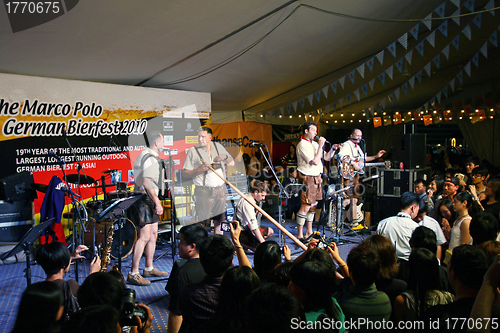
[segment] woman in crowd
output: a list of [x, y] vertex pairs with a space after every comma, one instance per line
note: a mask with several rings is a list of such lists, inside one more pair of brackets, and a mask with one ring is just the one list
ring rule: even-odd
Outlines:
[[471, 238], [469, 230], [470, 223], [472, 219], [470, 215], [477, 210], [473, 206], [473, 202], [472, 195], [468, 192], [460, 192], [454, 197], [453, 208], [457, 215], [456, 219], [452, 225], [443, 221], [442, 228], [445, 235], [449, 242], [449, 246], [448, 250], [451, 251], [456, 247], [463, 244], [471, 244]]
[[[480, 202], [480, 204], [484, 210], [491, 213], [498, 219], [500, 219], [500, 178], [493, 178], [488, 181], [484, 194], [485, 193], [488, 198]], [[474, 201], [479, 202], [477, 194], [472, 188], [471, 192], [474, 197]]]
[[446, 198], [443, 198], [438, 204], [435, 208], [436, 214], [437, 214], [436, 219], [440, 224], [442, 227], [444, 222], [444, 224], [449, 224], [456, 219], [456, 214], [454, 210], [453, 209], [453, 203], [450, 199]]
[[297, 167], [297, 163], [296, 146], [293, 144], [292, 143], [289, 147], [289, 151], [286, 155], [281, 158], [281, 164], [287, 169], [291, 167]]
[[441, 198], [441, 193], [442, 195], [444, 181], [443, 177], [436, 177], [429, 183], [428, 190], [428, 197], [432, 199], [434, 203]]

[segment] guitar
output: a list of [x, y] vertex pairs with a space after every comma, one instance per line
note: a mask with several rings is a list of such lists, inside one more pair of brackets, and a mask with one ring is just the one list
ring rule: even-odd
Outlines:
[[[391, 168], [391, 161], [378, 162], [374, 162], [364, 163], [363, 164], [364, 160], [359, 158], [352, 158], [346, 155], [341, 158], [341, 162], [342, 174], [345, 179], [352, 179], [356, 174], [360, 175], [364, 174], [364, 168], [369, 167], [379, 167]], [[352, 163], [357, 163], [360, 168], [359, 170], [355, 170]]]

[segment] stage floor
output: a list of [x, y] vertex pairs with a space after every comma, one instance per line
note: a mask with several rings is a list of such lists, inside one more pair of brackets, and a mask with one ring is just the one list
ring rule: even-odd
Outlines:
[[[0, 333], [6, 333], [10, 332], [14, 323], [20, 298], [27, 285], [27, 281], [25, 276], [26, 262], [21, 262], [16, 264], [0, 265]], [[151, 278], [152, 285], [143, 287], [131, 285], [126, 286], [135, 290], [137, 295], [137, 301], [146, 304], [151, 308], [154, 318], [151, 332], [166, 332], [168, 320], [168, 305], [169, 299], [168, 294], [164, 289], [167, 281], [157, 278]], [[171, 272], [173, 261], [171, 251], [171, 243], [164, 241], [165, 235], [161, 233], [155, 254], [155, 258], [163, 254], [159, 259], [155, 260], [155, 267], [163, 271]], [[345, 260], [351, 248], [368, 236], [369, 232], [365, 231], [354, 235], [341, 237], [338, 243], [341, 257]], [[44, 280], [45, 275], [40, 266], [34, 263], [31, 267], [32, 284]], [[88, 274], [88, 263], [78, 264], [78, 280], [80, 285]], [[285, 241], [291, 248], [293, 260], [304, 251], [287, 237]], [[131, 255], [122, 260], [122, 270], [126, 278], [131, 266]], [[272, 226], [275, 232], [271, 239], [279, 243], [278, 228], [264, 218], [261, 225]], [[327, 238], [333, 238], [338, 235], [329, 228], [320, 227], [319, 231]], [[284, 225], [293, 235], [297, 235], [295, 221], [287, 220]], [[75, 279], [75, 268], [73, 264], [71, 270], [65, 277]], [[235, 255], [232, 265], [239, 265]], [[249, 259], [253, 264], [253, 255], [249, 254]], [[141, 264], [141, 271], [145, 264], [142, 259]], [[118, 261], [113, 260], [109, 267]], [[178, 255], [173, 258], [178, 260]], [[318, 227], [314, 226], [314, 231]]]

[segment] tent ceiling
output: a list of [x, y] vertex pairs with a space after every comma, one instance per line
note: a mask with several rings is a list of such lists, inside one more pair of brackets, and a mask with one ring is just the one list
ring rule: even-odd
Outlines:
[[[13, 33], [5, 9], [0, 9], [0, 72], [140, 86], [211, 92], [213, 111], [244, 111], [246, 120], [259, 121], [259, 115], [297, 101], [343, 77], [391, 44], [419, 22], [376, 22], [372, 19], [423, 19], [443, 2], [432, 0], [407, 1], [395, 0], [308, 0], [304, 1], [260, 0], [245, 1], [223, 0], [214, 1], [186, 0], [181, 1], [87, 0], [78, 2], [76, 6], [61, 17], [31, 29]], [[432, 64], [433, 73], [406, 96], [401, 91], [401, 98], [393, 105], [389, 102], [388, 109], [403, 110], [419, 107], [442, 89], [457, 73], [457, 68], [466, 64], [499, 25], [500, 18], [483, 12], [481, 29], [471, 23], [472, 41], [461, 35], [459, 51], [451, 47], [449, 60], [441, 54], [440, 69]], [[311, 111], [332, 103], [368, 83], [431, 33], [421, 23], [418, 41], [410, 37], [408, 51], [398, 44], [396, 59], [386, 51], [383, 64], [376, 62], [372, 73], [366, 67], [364, 79], [358, 73], [354, 84], [346, 77], [345, 88], [335, 95], [330, 88], [329, 96], [311, 105], [307, 102], [301, 113]], [[461, 26], [448, 19], [448, 38], [436, 30], [436, 47], [426, 42], [424, 57], [414, 51], [412, 64], [407, 69], [413, 75], [433, 59], [473, 19], [473, 15], [461, 18]], [[381, 100], [409, 79], [394, 68], [394, 80], [387, 78], [384, 86], [378, 79], [366, 98], [362, 93], [360, 102], [352, 95], [353, 106], [344, 101], [345, 112], [358, 112]], [[488, 58], [482, 57], [480, 66], [462, 87], [488, 85], [499, 75], [498, 50], [490, 45]], [[446, 1], [446, 16], [451, 16], [458, 8], [450, 1]], [[489, 0], [476, 0], [476, 11], [482, 9]], [[319, 9], [358, 17], [343, 17], [324, 12]], [[431, 28], [436, 29], [440, 21], [434, 21]], [[471, 13], [462, 6], [461, 13]]]

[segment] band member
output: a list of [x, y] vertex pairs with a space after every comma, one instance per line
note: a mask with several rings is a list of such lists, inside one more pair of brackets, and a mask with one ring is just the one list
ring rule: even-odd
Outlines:
[[224, 165], [233, 166], [234, 160], [224, 147], [220, 143], [212, 142], [212, 130], [208, 127], [201, 127], [198, 131], [198, 144], [188, 150], [183, 168], [183, 176], [193, 179], [195, 186], [195, 208], [199, 222], [209, 223], [211, 212], [214, 225], [214, 232], [217, 234], [222, 234], [221, 223], [224, 219], [225, 208], [226, 204], [226, 193], [225, 182], [208, 167], [212, 166], [215, 171], [224, 177]]
[[325, 137], [319, 137], [318, 142], [313, 141], [317, 134], [317, 124], [314, 122], [306, 122], [302, 128], [302, 136], [300, 141], [297, 146], [298, 178], [300, 183], [306, 185], [306, 190], [301, 192], [301, 206], [297, 214], [298, 234], [299, 239], [304, 238], [303, 232], [303, 228], [307, 221], [306, 232], [306, 238], [312, 234], [312, 223], [314, 219], [314, 214], [318, 201], [322, 199], [322, 177], [323, 167], [322, 158], [327, 161], [331, 160], [332, 156], [339, 145], [334, 145], [328, 153], [324, 153], [323, 147], [326, 141]]
[[[347, 178], [344, 183], [345, 187], [352, 185], [359, 185], [359, 174], [364, 174], [364, 162], [370, 162], [381, 157], [386, 151], [381, 149], [375, 156], [366, 156], [359, 144], [362, 139], [362, 131], [359, 129], [354, 129], [347, 141], [343, 143], [342, 147], [339, 152], [342, 161], [348, 155], [352, 167], [356, 173], [352, 180]], [[356, 225], [359, 220], [357, 209], [359, 195], [358, 195], [356, 190], [350, 190], [348, 193], [351, 200], [350, 208], [346, 215], [351, 222], [356, 221]]]
[[[235, 215], [235, 219], [241, 222], [243, 230], [240, 237], [240, 241], [245, 245], [253, 249], [255, 249], [259, 243], [263, 243], [268, 237], [272, 236], [274, 232], [272, 228], [260, 226], [257, 219], [255, 208], [246, 200], [242, 196], [239, 200], [236, 206]], [[246, 194], [245, 196], [256, 204], [261, 201], [265, 200], [268, 190], [267, 186], [261, 181], [255, 180], [251, 186], [251, 192]]]
[[[137, 225], [138, 229], [138, 238], [134, 246], [132, 261], [132, 268], [128, 275], [127, 281], [132, 284], [141, 285], [149, 285], [152, 283], [143, 277], [154, 276], [161, 277], [168, 276], [168, 272], [162, 272], [153, 267], [153, 260], [158, 234], [158, 223], [163, 212], [163, 207], [158, 196], [161, 175], [159, 151], [164, 145], [163, 135], [158, 132], [152, 132], [148, 134], [149, 146], [142, 151], [134, 162], [135, 187], [134, 192], [147, 194], [130, 208], [131, 217]], [[142, 277], [139, 273], [139, 263], [144, 252], [146, 262]]]

